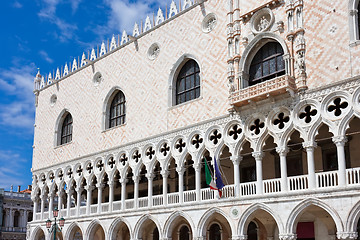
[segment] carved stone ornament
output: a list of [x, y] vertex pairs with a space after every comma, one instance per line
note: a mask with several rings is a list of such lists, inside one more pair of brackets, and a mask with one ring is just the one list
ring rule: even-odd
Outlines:
[[153, 43], [150, 47], [148, 51], [148, 55], [147, 53], [149, 59], [152, 60], [156, 59], [158, 56], [160, 52], [160, 47], [157, 43]]
[[100, 72], [96, 72], [94, 75], [93, 80], [95, 86], [99, 85], [102, 80], [103, 80], [102, 78], [102, 74]]
[[57, 96], [54, 94], [53, 94], [50, 99], [50, 105], [53, 106], [56, 104], [57, 100]]
[[235, 206], [230, 209], [231, 217], [234, 219], [238, 219], [240, 216], [240, 209], [237, 207]]
[[202, 22], [202, 31], [206, 33], [208, 33], [212, 31], [216, 26], [217, 22], [217, 18], [215, 14], [213, 13], [208, 13], [210, 14], [206, 15]]
[[261, 9], [252, 16], [251, 21], [251, 29], [254, 34], [257, 34], [262, 32], [269, 31], [273, 24], [274, 24], [275, 18], [272, 12], [269, 8], [265, 8]]

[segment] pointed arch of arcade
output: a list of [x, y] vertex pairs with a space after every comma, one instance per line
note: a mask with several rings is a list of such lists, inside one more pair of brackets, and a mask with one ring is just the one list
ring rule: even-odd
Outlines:
[[176, 219], [181, 218], [181, 217], [185, 219], [189, 225], [191, 232], [194, 233], [195, 227], [195, 226], [192, 220], [188, 215], [181, 211], [177, 211], [170, 215], [166, 221], [164, 227], [163, 234], [165, 238], [171, 238], [173, 230], [174, 230], [174, 224], [176, 220]]
[[280, 217], [269, 207], [267, 205], [260, 203], [256, 203], [258, 204], [254, 204], [244, 211], [244, 212], [240, 218], [240, 221], [238, 227], [239, 235], [246, 235], [247, 227], [250, 222], [251, 222], [249, 218], [253, 213], [259, 210], [262, 210], [266, 212], [272, 216], [276, 223], [280, 233], [282, 233], [284, 228], [284, 226], [282, 222]]
[[332, 218], [335, 223], [337, 230], [337, 232], [343, 232], [344, 228], [343, 224], [340, 217], [336, 211], [328, 205], [320, 200], [311, 198], [302, 201], [293, 209], [289, 216], [288, 220], [286, 224], [286, 232], [289, 233], [296, 233], [296, 222], [307, 207], [312, 206], [310, 205], [316, 206], [326, 211]]
[[74, 230], [76, 230], [76, 228], [80, 229], [82, 235], [83, 237], [83, 230], [77, 222], [72, 222], [67, 229], [66, 233], [65, 234], [65, 239], [71, 239], [71, 237], [74, 233]]
[[39, 226], [38, 226], [33, 230], [32, 237], [29, 239], [36, 240], [37, 240], [38, 236], [39, 237], [38, 235], [42, 232], [45, 237], [45, 232], [43, 228]]
[[142, 238], [141, 233], [142, 235], [142, 226], [146, 221], [147, 220], [151, 220], [156, 226], [160, 235], [160, 239], [162, 238], [161, 233], [162, 235], [162, 229], [159, 227], [161, 226], [157, 220], [157, 219], [152, 216], [148, 214], [146, 214], [141, 217], [136, 224], [134, 229], [134, 233], [133, 235], [134, 239], [140, 239]]
[[205, 237], [208, 227], [207, 225], [210, 223], [210, 219], [213, 214], [218, 214], [225, 218], [227, 222], [227, 223], [230, 227], [231, 233], [228, 233], [232, 235], [232, 236], [236, 236], [236, 231], [231, 219], [223, 211], [218, 208], [212, 208], [205, 212], [201, 218], [198, 225], [198, 237], [202, 237], [201, 236]]
[[108, 238], [109, 240], [114, 239], [113, 236], [115, 234], [116, 234], [117, 227], [121, 224], [125, 224], [129, 231], [130, 235], [130, 239], [133, 239], [132, 235], [133, 231], [132, 232], [131, 226], [127, 220], [126, 220], [122, 217], [118, 217], [112, 222], [109, 228], [109, 232], [108, 230], [109, 236]]
[[347, 223], [345, 231], [352, 232], [357, 232], [357, 226], [360, 219], [360, 201], [355, 204], [355, 205], [351, 210], [347, 218], [346, 225]]
[[105, 229], [101, 224], [99, 220], [96, 219], [92, 221], [88, 226], [85, 233], [84, 238], [84, 239], [88, 240], [92, 240], [94, 238], [91, 238], [91, 234], [95, 229], [97, 226], [101, 227], [104, 232], [105, 236], [105, 239], [107, 239], [107, 233]]

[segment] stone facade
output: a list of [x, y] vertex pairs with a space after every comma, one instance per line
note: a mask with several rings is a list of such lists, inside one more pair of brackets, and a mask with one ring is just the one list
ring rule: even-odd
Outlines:
[[[29, 226], [29, 239], [48, 239], [45, 222], [56, 205], [67, 221], [58, 239], [235, 239], [357, 239], [359, 230], [360, 184], [360, 67], [359, 25], [357, 14], [359, 1], [245, 0], [214, 0], [200, 1], [182, 0], [179, 5], [173, 2], [165, 12], [160, 9], [153, 21], [148, 17], [143, 25], [136, 24], [131, 37], [124, 33], [102, 45], [98, 53], [94, 50], [57, 71], [55, 77], [37, 75], [35, 79], [36, 113], [33, 160], [33, 184], [34, 220]], [[268, 43], [275, 44], [281, 57], [276, 64], [280, 70], [274, 75], [255, 83], [252, 71], [258, 55]], [[194, 61], [199, 69], [199, 96], [177, 105], [177, 93], [182, 70], [188, 61]], [[118, 126], [109, 128], [110, 112], [114, 96], [121, 91], [126, 99], [126, 120]], [[215, 158], [225, 181], [221, 199], [218, 192], [209, 189], [205, 182], [205, 163], [213, 169]], [[63, 144], [62, 139], [64, 119], [69, 113], [72, 118], [71, 140]]]
[[13, 192], [11, 186], [11, 191], [0, 191], [1, 205], [1, 222], [0, 239], [5, 240], [26, 239], [27, 225], [28, 222], [32, 221], [33, 213], [33, 204], [31, 200], [31, 190], [25, 191], [20, 192], [20, 185], [18, 188], [19, 192]]

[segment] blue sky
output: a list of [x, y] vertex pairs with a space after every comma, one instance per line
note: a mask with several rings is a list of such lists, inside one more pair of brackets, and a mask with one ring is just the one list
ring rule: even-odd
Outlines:
[[70, 61], [110, 38], [114, 34], [120, 34], [126, 29], [128, 34], [132, 33], [134, 23], [145, 19], [147, 15], [151, 16], [160, 6], [164, 11], [166, 6], [170, 5], [171, 0], [10, 0], [3, 1], [0, 10], [0, 28], [1, 32], [0, 43], [1, 48], [0, 67], [0, 187], [9, 190], [11, 185], [22, 185], [22, 189], [32, 183], [31, 172], [34, 116], [35, 111], [33, 89], [33, 80], [38, 67], [43, 75], [55, 70]]

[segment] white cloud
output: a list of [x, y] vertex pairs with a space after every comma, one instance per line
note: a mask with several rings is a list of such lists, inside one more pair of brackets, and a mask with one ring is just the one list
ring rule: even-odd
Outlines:
[[16, 0], [13, 4], [13, 7], [16, 8], [21, 8], [24, 6], [22, 4], [17, 1]]
[[153, 14], [157, 14], [158, 7], [161, 7], [164, 13], [166, 12], [165, 7], [169, 1], [159, 0], [144, 0], [135, 2], [127, 0], [104, 0], [105, 4], [111, 9], [108, 16], [108, 21], [107, 25], [103, 26], [97, 26], [95, 32], [103, 38], [105, 34], [109, 35], [118, 32], [121, 34], [125, 29], [128, 34], [132, 34], [133, 29], [136, 21], [140, 25], [140, 21], [145, 21], [146, 17], [149, 16], [152, 18]]
[[0, 150], [0, 188], [4, 188], [9, 189], [12, 184], [16, 190], [15, 186], [19, 185], [26, 186], [30, 184], [32, 183], [30, 182], [24, 182], [24, 171], [29, 171], [24, 163], [28, 162], [27, 161], [27, 160], [22, 158], [19, 154], [12, 151]]
[[49, 63], [53, 63], [53, 59], [51, 59], [48, 54], [48, 53], [43, 50], [41, 50], [40, 52], [39, 50], [39, 55], [46, 61]]
[[20, 128], [32, 131], [33, 127], [34, 119], [34, 109], [35, 111], [34, 103], [33, 84], [35, 64], [34, 66], [33, 64], [28, 66], [24, 66], [20, 68], [0, 69], [0, 76], [2, 76], [2, 79], [0, 79], [0, 91], [3, 90], [1, 94], [10, 96], [10, 103], [4, 105], [0, 105], [0, 125], [8, 127], [13, 127]]
[[[45, 7], [41, 9], [39, 13], [38, 14], [39, 17], [50, 22], [58, 27], [61, 33], [61, 34], [55, 36], [61, 41], [66, 41], [73, 38], [74, 37], [74, 33], [77, 28], [76, 24], [72, 24], [68, 23], [56, 15], [56, 11], [57, 7], [61, 2], [60, 0], [43, 0]], [[75, 12], [81, 0], [74, 0], [74, 3], [71, 4], [73, 12]]]

